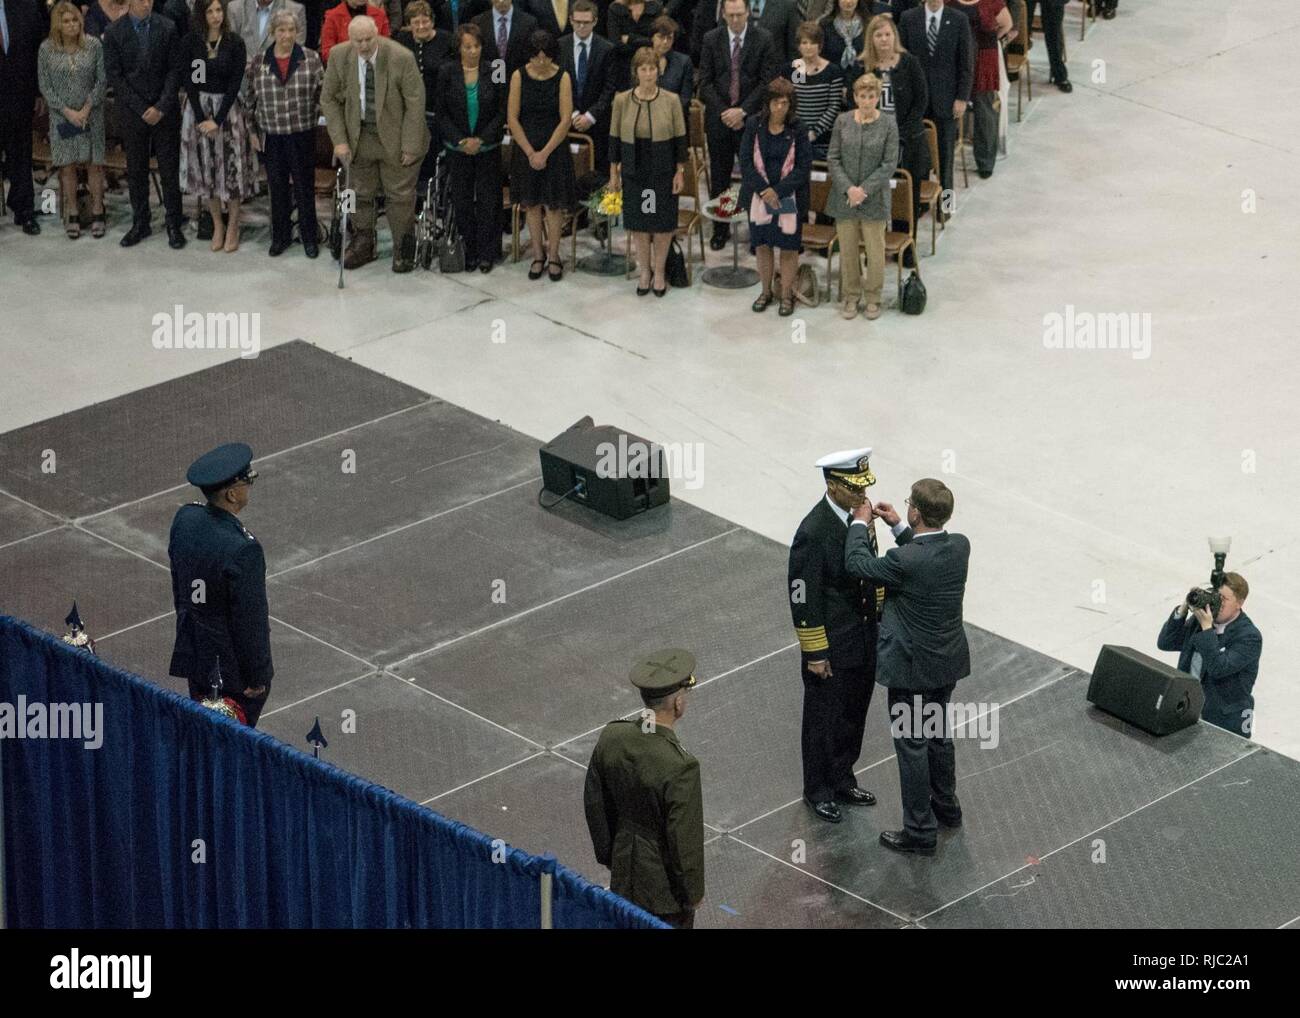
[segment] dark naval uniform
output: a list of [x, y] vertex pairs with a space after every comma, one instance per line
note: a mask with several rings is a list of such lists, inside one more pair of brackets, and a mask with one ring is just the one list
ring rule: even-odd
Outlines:
[[[237, 702], [244, 711], [249, 725], [254, 727], [267, 698], [273, 673], [265, 576], [266, 568], [262, 546], [233, 513], [203, 501], [183, 505], [176, 513], [170, 530], [169, 549], [177, 633], [168, 673], [188, 680], [191, 698], [201, 700], [210, 696], [213, 665], [219, 665], [223, 695]], [[268, 687], [260, 697], [245, 697], [245, 688]]]
[[[853, 767], [859, 756], [875, 678], [878, 610], [884, 591], [873, 582], [849, 576], [844, 566], [844, 548], [849, 526], [825, 495], [802, 521], [794, 537], [789, 556], [788, 585], [793, 621], [801, 652], [801, 670], [804, 692], [801, 739], [804, 797], [813, 804], [844, 800], [842, 793], [857, 787]], [[827, 679], [810, 672], [807, 662], [828, 659], [832, 674]]]
[[[694, 910], [704, 895], [704, 847], [702, 794], [699, 761], [684, 749], [672, 728], [637, 719], [612, 721], [602, 731], [588, 765], [584, 794], [585, 814], [597, 861], [611, 870], [611, 891], [678, 927], [692, 927]], [[689, 658], [688, 676], [670, 687], [638, 685], [635, 669], [633, 681], [642, 689], [663, 695], [694, 684], [694, 658], [685, 651], [673, 651], [678, 662]]]

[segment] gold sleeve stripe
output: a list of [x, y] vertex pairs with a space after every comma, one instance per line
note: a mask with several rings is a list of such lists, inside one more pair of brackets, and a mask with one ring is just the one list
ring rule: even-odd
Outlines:
[[802, 651], [813, 652], [827, 650], [829, 645], [824, 626], [802, 628], [796, 626], [796, 634]]

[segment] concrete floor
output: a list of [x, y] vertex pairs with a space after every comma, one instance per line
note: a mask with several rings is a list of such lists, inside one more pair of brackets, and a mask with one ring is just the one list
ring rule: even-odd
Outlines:
[[[551, 436], [585, 413], [664, 443], [690, 444], [702, 467], [696, 488], [678, 480], [673, 495], [784, 543], [820, 489], [812, 460], [829, 449], [872, 444], [878, 496], [900, 503], [916, 476], [943, 476], [958, 496], [953, 528], [969, 534], [974, 550], [966, 613], [971, 622], [1086, 670], [1104, 642], [1150, 651], [1167, 609], [1209, 571], [1208, 534], [1232, 534], [1230, 562], [1253, 586], [1247, 609], [1266, 637], [1257, 696], [1257, 741], [1300, 758], [1300, 702], [1287, 661], [1300, 650], [1300, 532], [1287, 510], [1300, 494], [1292, 464], [1300, 447], [1290, 329], [1300, 301], [1288, 277], [1297, 264], [1293, 226], [1300, 202], [1285, 176], [1300, 128], [1298, 85], [1287, 60], [1300, 42], [1300, 11], [1262, 18], [1250, 0], [1189, 0], [1173, 8], [1134, 0], [1078, 42], [1075, 4], [1066, 25], [1074, 94], [1065, 97], [1046, 84], [1044, 47], [1034, 46], [1036, 94], [992, 180], [971, 179], [936, 257], [921, 262], [931, 301], [924, 317], [842, 322], [828, 306], [786, 320], [747, 311], [754, 291], [693, 290], [638, 300], [629, 284], [575, 273], [559, 284], [527, 281], [521, 264], [485, 276], [392, 275], [382, 263], [352, 275], [341, 293], [328, 259], [309, 263], [298, 249], [268, 262], [264, 230], [251, 231], [237, 255], [168, 251], [160, 235], [128, 253], [115, 246], [125, 225], [119, 212], [107, 240], [65, 241], [50, 218], [36, 241], [0, 222], [0, 265], [6, 282], [0, 324], [0, 433], [211, 365], [231, 353], [153, 349], [151, 316], [181, 303], [188, 311], [259, 312], [264, 345], [301, 337], [529, 434]], [[1048, 349], [1044, 318], [1067, 310], [1151, 316], [1151, 351]]]

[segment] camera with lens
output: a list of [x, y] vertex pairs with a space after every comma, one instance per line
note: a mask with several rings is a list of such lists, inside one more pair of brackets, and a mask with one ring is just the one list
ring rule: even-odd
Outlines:
[[1219, 591], [1225, 580], [1224, 566], [1231, 542], [1231, 538], [1209, 538], [1209, 545], [1214, 558], [1214, 566], [1211, 572], [1209, 587], [1195, 587], [1190, 590], [1187, 597], [1187, 603], [1192, 610], [1209, 609], [1212, 615], [1217, 616], [1222, 604], [1222, 597]]

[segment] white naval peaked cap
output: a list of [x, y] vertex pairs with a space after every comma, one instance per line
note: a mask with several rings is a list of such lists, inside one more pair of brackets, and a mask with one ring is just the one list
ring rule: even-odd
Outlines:
[[860, 460], [871, 457], [872, 447], [863, 448], [837, 451], [821, 457], [814, 465], [819, 469], [854, 472], [858, 470]]

